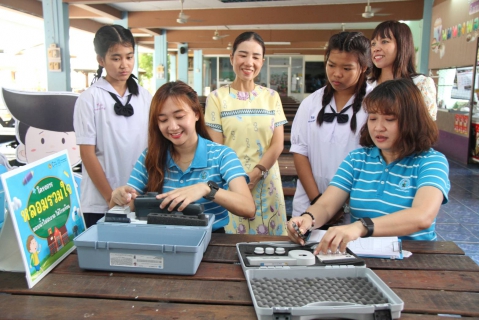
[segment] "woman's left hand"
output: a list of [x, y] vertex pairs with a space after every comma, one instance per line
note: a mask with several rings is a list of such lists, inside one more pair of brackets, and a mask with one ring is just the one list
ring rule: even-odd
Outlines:
[[252, 169], [254, 170], [247, 173], [249, 177], [250, 182], [248, 184], [249, 189], [252, 190], [254, 189], [257, 184], [262, 178], [262, 177], [261, 173], [258, 174], [259, 171], [254, 169]]
[[348, 243], [359, 238], [363, 234], [364, 230], [364, 226], [358, 220], [356, 222], [346, 225], [331, 227], [329, 228], [316, 248], [314, 254], [324, 253], [323, 254], [342, 252], [342, 253], [346, 252], [346, 248]]
[[181, 202], [183, 202], [177, 211], [182, 211], [189, 204], [196, 201], [209, 193], [210, 189], [206, 183], [197, 183], [197, 184], [179, 188], [169, 192], [157, 195], [156, 198], [159, 199], [164, 199], [160, 206], [161, 210], [162, 209], [168, 206], [167, 210], [171, 211]]

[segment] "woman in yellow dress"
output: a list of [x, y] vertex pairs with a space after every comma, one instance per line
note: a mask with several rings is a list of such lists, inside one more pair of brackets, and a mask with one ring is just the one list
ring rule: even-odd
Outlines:
[[230, 222], [225, 228], [225, 233], [286, 235], [286, 212], [280, 172], [277, 160], [284, 147], [284, 133], [283, 126], [287, 121], [284, 114], [280, 98], [276, 91], [255, 84], [254, 80], [259, 74], [264, 62], [265, 47], [262, 38], [254, 32], [244, 32], [235, 39], [230, 59], [236, 78], [230, 85], [224, 86], [210, 93], [206, 102], [205, 118], [209, 134], [213, 141], [231, 147], [237, 154], [250, 179], [249, 186], [256, 204], [256, 216], [250, 220], [230, 214]]

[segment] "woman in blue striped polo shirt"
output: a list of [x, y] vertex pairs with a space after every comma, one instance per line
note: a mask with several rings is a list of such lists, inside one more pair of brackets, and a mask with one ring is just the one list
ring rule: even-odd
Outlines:
[[171, 211], [178, 203], [183, 202], [177, 211], [182, 211], [189, 203], [204, 203], [205, 213], [216, 214], [212, 232], [224, 232], [224, 227], [229, 221], [228, 211], [245, 218], [252, 218], [255, 213], [255, 205], [247, 184], [249, 180], [236, 154], [231, 148], [212, 142], [208, 134], [197, 94], [191, 87], [180, 81], [165, 83], [154, 95], [150, 109], [148, 135], [148, 147], [141, 155], [134, 167], [127, 184], [113, 191], [110, 206], [129, 204], [133, 211], [133, 200], [139, 194], [150, 192], [159, 192], [158, 199], [164, 199], [159, 208], [168, 207]]
[[350, 152], [341, 165], [323, 196], [302, 215], [291, 219], [288, 225], [288, 234], [294, 242], [304, 243], [293, 226], [293, 221], [303, 234], [312, 228], [317, 228], [326, 223], [348, 197], [350, 197], [351, 216], [352, 224], [330, 227], [317, 247], [316, 252], [345, 251], [347, 243], [360, 237], [377, 236], [398, 236], [402, 239], [413, 240], [436, 240], [435, 220], [441, 205], [447, 203], [450, 188], [448, 163], [444, 155], [431, 148], [438, 139], [438, 129], [425, 107], [421, 93], [411, 79], [396, 79], [381, 83], [364, 99], [368, 119], [361, 131], [360, 144], [364, 147]]

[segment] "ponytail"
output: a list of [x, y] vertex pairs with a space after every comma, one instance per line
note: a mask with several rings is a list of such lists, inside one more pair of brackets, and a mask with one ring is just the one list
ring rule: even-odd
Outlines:
[[103, 67], [99, 65], [98, 70], [97, 68], [97, 73], [95, 74], [93, 79], [90, 85], [91, 85], [97, 81], [97, 80], [101, 78], [102, 70], [103, 72]]
[[139, 94], [139, 90], [137, 82], [136, 83], [135, 78], [137, 81], [137, 77], [133, 74], [130, 74], [130, 75], [127, 81], [127, 86], [129, 90], [129, 92], [136, 96]]
[[322, 100], [322, 107], [317, 116], [317, 122], [318, 126], [321, 126], [323, 122], [324, 115], [326, 106], [329, 104], [333, 96], [334, 92], [334, 90], [332, 86], [328, 81], [325, 87]]
[[[366, 94], [366, 89], [367, 85], [366, 81], [363, 81], [356, 94], [352, 105], [353, 113], [352, 118], [351, 116], [350, 127], [352, 132], [356, 132], [357, 126], [356, 113], [360, 110], [362, 106], [362, 102]], [[365, 77], [364, 73], [361, 77], [363, 76]], [[360, 81], [358, 82], [361, 82], [361, 78]]]

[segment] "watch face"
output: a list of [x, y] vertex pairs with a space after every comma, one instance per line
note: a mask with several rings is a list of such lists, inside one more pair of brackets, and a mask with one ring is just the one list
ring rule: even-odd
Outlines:
[[212, 189], [214, 189], [218, 190], [219, 188], [219, 186], [213, 181], [208, 181], [207, 185]]

